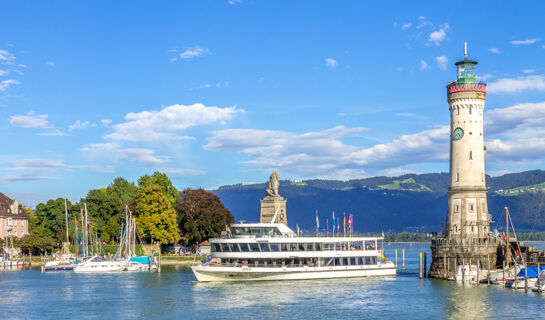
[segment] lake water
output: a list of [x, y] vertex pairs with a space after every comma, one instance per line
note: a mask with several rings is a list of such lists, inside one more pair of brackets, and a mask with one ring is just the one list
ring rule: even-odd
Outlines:
[[[163, 266], [161, 273], [78, 274], [72, 273], [42, 273], [38, 270], [0, 272], [0, 319], [238, 319], [391, 319], [441, 319], [504, 318], [530, 319], [545, 318], [545, 295], [520, 292], [495, 286], [462, 286], [453, 282], [418, 279], [418, 252], [428, 252], [428, 265], [431, 259], [428, 244], [394, 244], [385, 246], [388, 260], [393, 259], [394, 249], [398, 249], [399, 264], [401, 265], [401, 249], [406, 248], [406, 270], [400, 270], [396, 277], [270, 282], [210, 284], [196, 283], [189, 268], [181, 266]], [[544, 243], [536, 243], [538, 248], [543, 249]]]

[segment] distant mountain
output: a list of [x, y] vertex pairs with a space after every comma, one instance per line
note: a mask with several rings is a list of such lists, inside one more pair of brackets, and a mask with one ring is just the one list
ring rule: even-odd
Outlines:
[[[446, 192], [449, 184], [449, 175], [445, 173], [432, 173], [428, 174], [408, 174], [397, 177], [376, 177], [343, 181], [318, 179], [298, 181], [281, 180], [279, 192], [287, 201], [288, 224], [293, 227], [297, 224], [304, 229], [310, 231], [315, 230], [315, 213], [318, 209], [320, 221], [320, 229], [325, 229], [327, 218], [331, 229], [331, 219], [333, 210], [337, 217], [350, 213], [354, 214], [354, 223], [356, 232], [379, 232], [383, 230], [389, 232], [422, 232], [441, 231], [441, 222], [446, 218], [447, 198]], [[502, 210], [507, 205], [518, 231], [545, 231], [545, 192], [540, 191], [534, 192], [527, 188], [528, 192], [505, 194], [500, 191], [536, 185], [545, 182], [545, 171], [534, 170], [518, 173], [514, 173], [496, 177], [487, 176], [489, 211], [497, 222], [491, 226], [502, 230], [504, 221]], [[220, 187], [212, 191], [218, 195], [233, 214], [236, 220], [244, 220], [248, 222], [259, 221], [260, 201], [265, 195], [266, 183], [245, 185], [241, 184]]]

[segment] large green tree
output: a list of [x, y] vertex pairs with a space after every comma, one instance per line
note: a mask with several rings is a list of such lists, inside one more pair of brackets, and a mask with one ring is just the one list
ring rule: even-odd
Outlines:
[[155, 184], [161, 187], [164, 194], [170, 202], [172, 206], [174, 206], [178, 197], [179, 192], [174, 186], [170, 178], [166, 174], [155, 171], [151, 176], [147, 175], [141, 176], [138, 180], [138, 185], [140, 189], [142, 189], [151, 184]]
[[234, 222], [234, 218], [228, 209], [224, 206], [219, 197], [212, 193], [201, 188], [199, 189], [186, 189], [181, 192], [180, 197], [176, 205], [176, 209], [180, 228], [184, 234], [183, 238], [185, 243], [192, 245], [212, 237], [216, 237], [220, 236], [222, 231], [229, 225]]
[[176, 218], [176, 212], [168, 198], [163, 192], [163, 188], [155, 184], [148, 184], [139, 191], [136, 201], [136, 220], [139, 231], [142, 232], [147, 241], [154, 242], [158, 242], [161, 244], [173, 244], [179, 237]]
[[107, 192], [115, 195], [120, 201], [123, 206], [129, 205], [134, 201], [136, 197], [138, 192], [138, 188], [134, 182], [130, 182], [125, 179], [121, 177], [117, 177], [107, 187]]
[[[65, 205], [65, 199], [61, 198], [57, 198], [56, 200], [50, 200], [45, 203], [38, 204], [34, 213], [34, 216], [29, 219], [29, 232], [35, 234], [40, 237], [50, 237], [59, 242], [65, 241], [66, 234]], [[69, 212], [78, 212], [79, 212], [80, 205], [73, 205], [70, 201], [66, 201], [67, 207]], [[69, 234], [72, 233], [70, 226], [69, 227]], [[75, 214], [71, 213], [71, 217], [73, 218]]]
[[119, 235], [120, 224], [124, 218], [123, 209], [123, 205], [121, 201], [115, 193], [109, 192], [108, 188], [104, 188], [100, 189], [94, 189], [89, 191], [86, 197], [81, 200], [81, 202], [87, 204], [88, 215], [88, 219], [90, 226], [89, 230], [94, 234], [98, 234], [101, 240], [109, 243], [109, 242], [118, 240]]
[[29, 251], [43, 253], [47, 251], [51, 252], [53, 248], [57, 245], [56, 241], [50, 237], [41, 237], [36, 234], [27, 234], [21, 238], [16, 240], [16, 245], [26, 251]]

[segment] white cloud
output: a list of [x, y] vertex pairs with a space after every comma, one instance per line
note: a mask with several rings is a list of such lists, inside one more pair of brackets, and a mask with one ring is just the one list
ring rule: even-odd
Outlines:
[[514, 78], [503, 78], [499, 79], [487, 85], [487, 91], [491, 93], [515, 93], [528, 90], [532, 90], [545, 91], [545, 76], [541, 75], [530, 75], [526, 76], [522, 76]]
[[487, 50], [495, 54], [500, 54], [502, 53], [500, 49], [496, 48], [491, 48]]
[[102, 119], [101, 121], [101, 125], [104, 127], [109, 127], [112, 122], [112, 119]]
[[204, 84], [199, 86], [195, 88], [191, 88], [188, 90], [195, 90], [211, 88], [217, 88], [228, 87], [230, 86], [230, 82], [228, 81], [222, 81], [224, 82], [208, 83]]
[[409, 29], [412, 25], [412, 23], [408, 22], [410, 23], [407, 23], [403, 24], [401, 28], [404, 30], [405, 30]]
[[212, 106], [209, 107], [202, 104], [194, 104], [192, 105], [172, 105], [159, 110], [144, 111], [137, 113], [128, 113], [125, 117], [126, 122], [114, 125], [113, 128], [114, 132], [105, 136], [107, 140], [137, 142], [145, 142], [168, 141], [184, 139], [191, 139], [191, 137], [177, 135], [181, 131], [195, 126], [216, 123], [224, 124], [232, 119], [236, 114], [243, 113], [244, 109], [237, 109], [236, 106], [223, 108]]
[[203, 55], [210, 54], [210, 51], [206, 48], [204, 48], [199, 46], [195, 46], [193, 47], [189, 47], [183, 52], [179, 54], [180, 58], [184, 59], [188, 59], [201, 56]]
[[109, 160], [131, 162], [137, 162], [149, 165], [157, 165], [172, 161], [169, 156], [160, 156], [156, 155], [154, 150], [146, 148], [123, 148], [119, 143], [108, 142], [110, 143], [97, 143], [79, 149], [102, 160], [109, 159]]
[[521, 135], [525, 137], [533, 132], [535, 133], [539, 130], [545, 130], [545, 102], [539, 103], [525, 103], [503, 108], [490, 109], [486, 112], [484, 117], [486, 132], [493, 135], [503, 132], [510, 132], [510, 134]]
[[0, 60], [5, 61], [11, 61], [15, 60], [15, 56], [11, 53], [5, 50], [1, 49], [0, 50]]
[[0, 70], [0, 76], [4, 76], [10, 73], [9, 72], [8, 70], [7, 70]]
[[477, 80], [480, 81], [485, 81], [495, 76], [491, 74], [479, 74], [481, 75], [477, 75]]
[[82, 168], [90, 168], [90, 166], [82, 165], [70, 165], [65, 163], [61, 160], [50, 159], [36, 158], [28, 158], [24, 159], [14, 158], [0, 158], [0, 161], [11, 163], [14, 166], [6, 169], [12, 171], [18, 171], [28, 173], [38, 173], [55, 172], [60, 170], [64, 170]]
[[530, 74], [535, 72], [535, 70], [533, 69], [523, 69], [522, 72], [526, 74]]
[[436, 61], [439, 68], [445, 70], [448, 62], [448, 58], [444, 55], [436, 57]]
[[338, 65], [338, 61], [332, 58], [326, 58], [325, 61], [326, 66], [329, 67], [336, 67]]
[[0, 81], [0, 92], [6, 91], [11, 85], [20, 84], [21, 84], [21, 82], [16, 80], [10, 79], [8, 80], [6, 80]]
[[428, 65], [427, 62], [422, 59], [421, 59], [419, 64], [419, 68], [422, 70], [426, 69], [427, 67], [428, 69]]
[[49, 132], [42, 133], [38, 133], [38, 135], [43, 136], [70, 136], [70, 135], [58, 129], [54, 129], [53, 131]]
[[231, 5], [236, 5], [241, 3], [243, 1], [241, 0], [228, 0], [227, 3]]
[[54, 67], [55, 66], [55, 62], [51, 61], [47, 62], [46, 61], [46, 65], [51, 66], [49, 67]]
[[517, 40], [511, 41], [511, 44], [516, 45], [526, 45], [533, 44], [539, 41], [541, 39], [537, 38], [533, 38], [531, 39], [521, 40]]
[[418, 29], [425, 28], [423, 27], [429, 26], [433, 26], [433, 24], [427, 20], [424, 16], [420, 16], [418, 17], [419, 23], [416, 27]]
[[75, 123], [69, 126], [69, 131], [72, 131], [78, 129], [83, 129], [87, 128], [91, 126], [94, 126], [88, 121], [84, 121], [76, 120]]
[[206, 174], [206, 171], [200, 170], [191, 169], [183, 168], [164, 167], [157, 169], [157, 170], [166, 174], [171, 175], [202, 175]]
[[430, 33], [428, 41], [433, 43], [438, 46], [439, 46], [442, 41], [446, 40], [447, 36], [447, 32], [448, 32], [450, 28], [448, 24], [445, 23], [437, 30]]
[[48, 115], [42, 114], [44, 115], [36, 115], [32, 112], [30, 112], [26, 115], [18, 115], [10, 116], [9, 120], [10, 124], [17, 127], [30, 128], [52, 128], [48, 123]]
[[448, 159], [448, 126], [421, 132], [416, 134], [404, 135], [388, 143], [376, 145], [368, 148], [344, 144], [340, 139], [346, 136], [364, 131], [366, 128], [346, 128], [342, 126], [333, 128], [318, 132], [310, 132], [299, 134], [281, 131], [246, 129], [232, 129], [215, 131], [204, 149], [225, 152], [238, 152], [248, 155], [252, 159], [244, 163], [270, 170], [275, 168], [305, 177], [326, 176], [346, 177], [355, 172], [361, 175], [362, 170], [371, 172], [413, 163], [440, 161]]

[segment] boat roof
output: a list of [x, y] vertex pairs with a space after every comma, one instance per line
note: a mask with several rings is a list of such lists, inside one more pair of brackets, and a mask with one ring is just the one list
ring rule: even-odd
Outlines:
[[236, 224], [231, 224], [232, 227], [256, 227], [260, 228], [269, 227], [274, 227], [278, 228], [279, 231], [284, 234], [289, 233], [294, 233], [292, 229], [282, 223], [240, 223]]

